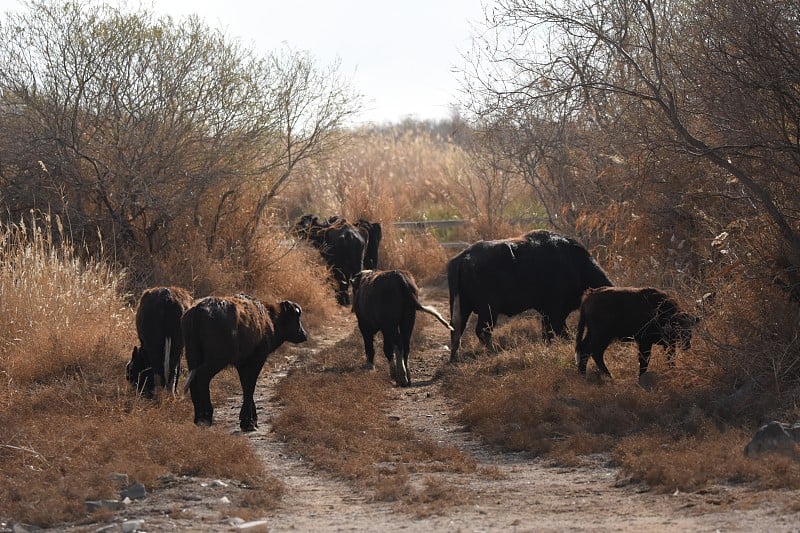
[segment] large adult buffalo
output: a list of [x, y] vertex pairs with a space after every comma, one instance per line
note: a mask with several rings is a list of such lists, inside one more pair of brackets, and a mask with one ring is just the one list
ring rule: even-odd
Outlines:
[[342, 305], [350, 305], [349, 287], [351, 279], [364, 268], [365, 263], [378, 265], [378, 246], [381, 234], [380, 224], [360, 220], [356, 225], [335, 215], [325, 221], [316, 215], [305, 215], [293, 226], [293, 233], [319, 249], [321, 255], [328, 265], [337, 284], [337, 301]]
[[186, 346], [186, 356], [189, 374], [185, 388], [189, 388], [194, 408], [194, 423], [200, 425], [211, 425], [213, 417], [213, 408], [210, 397], [210, 380], [225, 367], [231, 365], [235, 367], [238, 373], [243, 393], [243, 402], [240, 412], [240, 426], [243, 431], [254, 431], [257, 426], [257, 415], [253, 395], [257, 379], [268, 355], [285, 342], [301, 343], [307, 340], [307, 334], [301, 322], [301, 307], [289, 300], [266, 304], [247, 295], [238, 294], [232, 297], [205, 297], [185, 312], [181, 322]]
[[155, 390], [162, 387], [176, 393], [183, 345], [180, 320], [182, 315], [193, 303], [193, 296], [186, 290], [179, 287], [156, 287], [144, 290], [138, 304], [135, 319], [136, 328], [140, 346], [133, 349], [130, 361], [126, 365], [126, 378], [137, 390], [147, 397], [152, 397]]
[[685, 351], [691, 347], [692, 328], [699, 322], [699, 318], [682, 311], [674, 298], [659, 289], [651, 287], [634, 288], [630, 287], [607, 287], [586, 291], [581, 304], [576, 338], [575, 357], [580, 373], [585, 375], [588, 358], [592, 357], [599, 371], [612, 377], [604, 362], [604, 351], [613, 340], [633, 341], [638, 344], [639, 376], [647, 372], [653, 344], [665, 347], [668, 363], [672, 365], [677, 345]]
[[383, 337], [383, 351], [389, 363], [391, 376], [399, 386], [409, 386], [411, 382], [411, 375], [408, 363], [411, 339], [417, 311], [422, 311], [432, 315], [447, 328], [453, 330], [450, 325], [435, 308], [421, 304], [419, 297], [419, 290], [411, 273], [403, 270], [382, 271], [364, 270], [353, 279], [353, 311], [356, 315], [359, 329], [363, 338], [367, 361], [367, 368], [374, 368], [374, 337], [379, 330]]
[[492, 347], [492, 331], [500, 314], [511, 316], [530, 309], [540, 312], [543, 338], [549, 342], [555, 334], [566, 337], [566, 319], [571, 312], [579, 307], [584, 289], [612, 285], [606, 274], [584, 247], [574, 240], [546, 230], [535, 230], [520, 237], [490, 241], [478, 241], [452, 258], [447, 265], [450, 304], [451, 324], [454, 330], [451, 334], [451, 362], [456, 360], [462, 334], [472, 313], [477, 313], [476, 335], [485, 346]]

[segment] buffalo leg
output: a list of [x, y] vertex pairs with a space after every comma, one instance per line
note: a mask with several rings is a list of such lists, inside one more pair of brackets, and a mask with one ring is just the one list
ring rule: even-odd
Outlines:
[[[390, 376], [399, 386], [402, 379], [399, 374], [401, 370], [398, 366], [398, 361], [395, 357], [395, 354], [399, 345], [399, 331], [395, 328], [382, 329], [383, 339], [383, 350], [389, 364]], [[405, 378], [403, 369], [403, 379]]]
[[254, 398], [254, 392], [257, 380], [266, 358], [264, 357], [256, 357], [245, 362], [237, 367], [238, 372], [243, 394], [243, 401], [239, 417], [241, 431], [246, 432], [254, 431], [258, 426], [258, 420]]
[[402, 319], [399, 328], [399, 336], [401, 343], [400, 347], [402, 355], [404, 372], [405, 374], [405, 386], [410, 386], [411, 383], [410, 370], [408, 363], [410, 352], [410, 346], [416, 315], [416, 311], [406, 316]]
[[366, 356], [366, 363], [365, 368], [372, 370], [374, 367], [374, 355], [375, 357], [374, 338], [375, 334], [371, 331], [364, 327], [359, 326], [361, 333], [363, 338]]
[[651, 354], [652, 347], [652, 343], [639, 342], [638, 345], [639, 374], [640, 376], [646, 372], [648, 368]]
[[566, 323], [566, 316], [563, 316], [563, 313], [543, 313], [541, 316], [541, 330], [543, 341], [550, 344], [556, 335], [565, 339], [569, 338]]
[[202, 365], [197, 368], [190, 385], [190, 393], [194, 408], [194, 423], [203, 426], [211, 426], [213, 419], [213, 407], [210, 397], [210, 381], [212, 376], [207, 366]]
[[610, 377], [613, 377], [604, 362], [604, 353], [609, 344], [609, 341], [604, 341], [598, 342], [592, 339], [588, 335], [580, 342], [580, 346], [576, 348], [576, 357], [580, 374], [585, 374], [586, 372], [588, 359], [590, 354], [598, 370], [598, 371]]
[[592, 351], [592, 357], [600, 373], [607, 375], [609, 378], [613, 377], [604, 362], [604, 353], [606, 349], [608, 344], [602, 345], [602, 349]]
[[341, 305], [345, 306], [350, 305], [349, 287], [349, 283], [346, 279], [345, 274], [339, 274], [337, 277], [337, 287], [338, 285], [337, 294], [337, 302]]
[[491, 350], [496, 350], [496, 346], [494, 346], [492, 339], [492, 331], [497, 319], [497, 314], [490, 311], [490, 310], [486, 310], [479, 313], [475, 331], [481, 343]]
[[541, 333], [543, 341], [548, 344], [551, 343], [554, 337], [554, 329], [549, 315], [543, 313], [540, 318], [541, 318]]
[[457, 353], [460, 346], [460, 341], [465, 329], [470, 316], [471, 316], [471, 311], [462, 306], [459, 298], [456, 298], [455, 303], [451, 304], [451, 324], [453, 328], [451, 332], [451, 349], [450, 362], [453, 363], [458, 360]]
[[169, 372], [167, 378], [167, 385], [173, 394], [177, 394], [178, 390], [178, 384], [181, 367], [181, 356], [183, 349], [183, 343], [177, 340], [173, 342], [169, 360]]

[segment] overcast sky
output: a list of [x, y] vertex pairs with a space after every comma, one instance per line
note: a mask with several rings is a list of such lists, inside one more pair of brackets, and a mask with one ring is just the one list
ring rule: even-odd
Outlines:
[[[189, 14], [197, 14], [211, 26], [221, 28], [229, 35], [265, 54], [287, 44], [295, 50], [308, 50], [321, 66], [340, 59], [342, 74], [352, 82], [354, 89], [365, 96], [365, 109], [358, 122], [376, 122], [399, 121], [409, 116], [421, 119], [447, 118], [458, 95], [459, 77], [452, 69], [463, 64], [461, 54], [469, 50], [474, 26], [482, 20], [484, 0], [267, 0], [263, 1], [158, 0], [141, 2], [143, 6], [180, 18]], [[3, 11], [20, 6], [18, 0], [0, 0]], [[136, 1], [126, 5], [138, 5]]]

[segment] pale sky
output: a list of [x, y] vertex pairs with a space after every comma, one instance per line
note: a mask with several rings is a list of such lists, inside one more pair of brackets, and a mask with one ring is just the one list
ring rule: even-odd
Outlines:
[[[145, 0], [141, 4], [177, 18], [196, 13], [210, 26], [218, 28], [264, 55], [287, 44], [293, 49], [309, 51], [321, 67], [340, 59], [340, 72], [364, 98], [365, 110], [358, 118], [358, 123], [398, 121], [409, 116], [420, 119], [438, 119], [450, 116], [451, 106], [458, 97], [459, 75], [452, 70], [463, 64], [462, 54], [469, 51], [474, 28], [483, 20], [483, 0], [277, 0], [254, 1], [234, 0], [222, 1], [200, 0]], [[0, 0], [2, 12], [20, 5], [17, 0]]]

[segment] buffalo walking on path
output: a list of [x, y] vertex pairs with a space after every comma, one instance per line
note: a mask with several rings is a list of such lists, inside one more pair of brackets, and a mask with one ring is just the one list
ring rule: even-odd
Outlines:
[[210, 380], [225, 367], [231, 365], [237, 370], [242, 388], [243, 400], [239, 416], [241, 431], [253, 431], [259, 426], [253, 395], [258, 377], [268, 355], [285, 342], [300, 343], [307, 341], [307, 334], [300, 320], [302, 310], [296, 303], [286, 300], [279, 303], [266, 304], [248, 295], [238, 294], [232, 297], [206, 297], [198, 302], [183, 315], [182, 324], [189, 376], [185, 387], [189, 389], [194, 407], [194, 422], [199, 425], [211, 425], [213, 417], [213, 408], [210, 396]]

